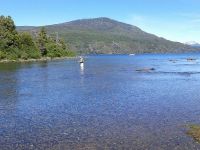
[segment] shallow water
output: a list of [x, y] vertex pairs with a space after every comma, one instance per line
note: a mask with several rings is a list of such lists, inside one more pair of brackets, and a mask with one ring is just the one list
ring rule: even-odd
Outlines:
[[[134, 56], [120, 55], [109, 55], [87, 56], [84, 66], [80, 66], [77, 60], [69, 60], [21, 64], [0, 64], [0, 150], [35, 149], [61, 150], [94, 149], [130, 149], [169, 150], [176, 149], [180, 150], [189, 149], [200, 149], [200, 145], [196, 143], [189, 137], [185, 134], [188, 124], [200, 123], [200, 54], [176, 54], [160, 55], [138, 55]], [[145, 67], [152, 67], [156, 69], [155, 71], [145, 72], [137, 72], [136, 70]], [[187, 57], [197, 58], [197, 61], [186, 61]]]

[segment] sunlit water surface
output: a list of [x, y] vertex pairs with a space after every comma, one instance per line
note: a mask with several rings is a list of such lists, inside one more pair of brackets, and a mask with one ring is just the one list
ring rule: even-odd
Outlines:
[[[171, 149], [185, 150], [200, 149], [200, 145], [196, 143], [189, 137], [186, 134], [188, 124], [200, 124], [200, 54], [184, 54], [150, 55], [131, 56], [125, 55], [107, 55], [87, 56], [85, 64], [80, 66], [77, 60], [68, 60], [22, 64], [0, 64], [0, 150], [12, 150], [47, 149], [60, 150], [67, 149], [71, 150], [86, 149], [107, 149], [118, 150], [123, 149], [173, 150]], [[152, 67], [156, 70], [148, 72], [137, 72], [136, 70], [145, 67]], [[198, 59], [194, 61], [186, 61], [190, 57]]]

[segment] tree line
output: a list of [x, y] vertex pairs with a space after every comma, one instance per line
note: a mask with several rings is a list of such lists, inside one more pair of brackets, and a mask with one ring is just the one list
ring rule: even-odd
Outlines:
[[64, 41], [63, 39], [56, 39], [48, 35], [44, 27], [43, 26], [37, 34], [38, 35], [34, 37], [28, 32], [17, 32], [15, 24], [13, 20], [10, 16], [0, 16], [0, 60], [6, 59], [10, 60], [27, 59], [37, 59], [43, 57], [50, 57], [52, 58], [57, 57], [72, 56], [76, 55], [72, 52]]

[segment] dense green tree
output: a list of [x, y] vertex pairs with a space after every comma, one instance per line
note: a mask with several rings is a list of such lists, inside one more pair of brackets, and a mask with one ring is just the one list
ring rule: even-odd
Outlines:
[[33, 39], [30, 33], [24, 32], [20, 32], [19, 34], [16, 30], [16, 26], [15, 26], [14, 22], [10, 16], [6, 17], [4, 16], [0, 16], [0, 59], [4, 59], [15, 60], [20, 59], [39, 58], [42, 56], [52, 57], [72, 56], [73, 52], [69, 52], [69, 50], [64, 41], [65, 40], [60, 40], [57, 44], [56, 40], [48, 35], [44, 27], [40, 29], [38, 36], [37, 36]]
[[16, 29], [14, 22], [10, 16], [6, 17], [4, 16], [0, 16], [0, 46], [1, 50], [4, 49], [2, 50], [7, 50], [12, 47], [13, 48], [15, 48], [19, 46], [19, 37], [17, 32]]
[[64, 39], [60, 39], [59, 42], [59, 43], [61, 46], [63, 50], [68, 50], [68, 48], [64, 41]]
[[48, 35], [47, 34], [47, 33], [44, 27], [43, 26], [40, 30], [38, 38], [38, 45], [40, 49], [42, 55], [45, 56], [53, 58], [54, 57], [70, 56], [74, 56], [74, 53], [73, 53], [69, 51], [69, 47], [66, 44], [63, 39], [60, 39], [56, 40], [54, 36], [54, 38]]
[[32, 38], [32, 37], [29, 33], [25, 32], [21, 33], [20, 34], [20, 48], [22, 52], [23, 50], [22, 57], [23, 59], [34, 58], [39, 58], [40, 56], [40, 52]]
[[47, 50], [46, 45], [48, 42], [48, 38], [47, 33], [44, 27], [42, 27], [39, 33], [38, 40], [39, 49], [40, 49], [42, 56], [45, 56], [47, 54]]

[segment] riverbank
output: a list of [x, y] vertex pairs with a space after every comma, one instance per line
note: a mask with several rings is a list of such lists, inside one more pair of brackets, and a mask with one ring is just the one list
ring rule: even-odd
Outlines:
[[0, 60], [0, 63], [12, 63], [10, 62], [16, 63], [14, 62], [19, 63], [35, 62], [50, 61], [58, 60], [71, 59], [75, 59], [78, 57], [76, 56], [74, 57], [53, 57], [55, 58], [48, 57], [44, 57], [37, 59], [25, 59], [11, 60], [6, 59]]

